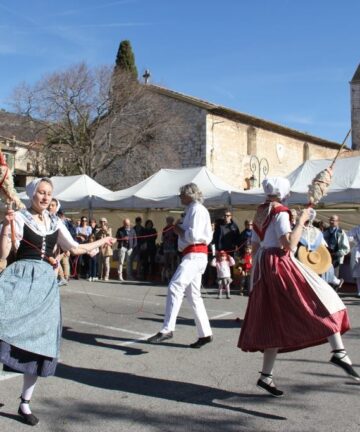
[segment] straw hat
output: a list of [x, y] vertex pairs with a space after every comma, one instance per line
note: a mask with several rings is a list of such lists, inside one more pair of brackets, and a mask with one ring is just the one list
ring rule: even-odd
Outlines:
[[332, 263], [331, 256], [327, 249], [324, 245], [320, 245], [315, 251], [310, 251], [304, 246], [300, 246], [298, 250], [298, 258], [300, 262], [318, 274], [322, 274], [326, 272], [330, 267]]

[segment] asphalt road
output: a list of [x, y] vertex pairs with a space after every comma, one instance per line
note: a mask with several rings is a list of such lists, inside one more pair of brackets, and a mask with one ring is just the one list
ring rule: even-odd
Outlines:
[[[360, 385], [350, 380], [338, 369], [329, 363], [330, 347], [326, 345], [279, 356], [275, 372], [277, 385], [285, 392], [285, 397], [278, 399], [270, 397], [255, 386], [261, 366], [261, 353], [243, 353], [236, 346], [241, 324], [236, 318], [243, 318], [248, 298], [233, 295], [231, 299], [217, 300], [215, 290], [204, 291], [205, 302], [214, 332], [214, 341], [198, 350], [191, 349], [187, 346], [197, 339], [191, 311], [184, 299], [174, 338], [160, 345], [149, 345], [143, 340], [160, 330], [167, 287], [162, 286], [115, 282], [105, 283], [79, 280], [62, 289], [63, 320], [64, 328], [61, 358], [56, 377], [39, 379], [31, 405], [34, 412], [41, 420], [35, 431], [70, 432], [120, 432], [167, 431], [220, 432], [260, 431], [323, 432], [335, 431], [347, 432], [360, 430]], [[5, 432], [29, 431], [29, 427], [23, 424], [16, 413], [22, 380], [19, 375], [1, 373], [0, 380], [0, 431]], [[353, 329], [344, 336], [345, 344], [356, 366], [360, 369], [360, 299], [343, 297], [349, 309]]]

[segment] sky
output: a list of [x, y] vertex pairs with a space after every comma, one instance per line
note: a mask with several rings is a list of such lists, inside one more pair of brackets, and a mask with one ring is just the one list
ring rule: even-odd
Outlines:
[[100, 0], [64, 0], [60, 1], [38, 0], [0, 0], [0, 107], [11, 111], [11, 92], [21, 82], [34, 83], [47, 74], [83, 61], [91, 66], [110, 65], [114, 63], [120, 41], [127, 39], [131, 41], [140, 75], [149, 68], [153, 83], [270, 121], [340, 143], [351, 126], [350, 95], [350, 81], [360, 61], [360, 0]]

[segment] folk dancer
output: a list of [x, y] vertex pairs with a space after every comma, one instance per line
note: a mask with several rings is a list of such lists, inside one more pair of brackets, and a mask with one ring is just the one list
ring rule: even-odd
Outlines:
[[56, 215], [51, 215], [47, 210], [52, 197], [53, 187], [51, 180], [47, 178], [33, 180], [26, 189], [31, 202], [30, 208], [14, 212], [11, 208], [7, 210], [0, 237], [0, 258], [4, 259], [8, 256], [11, 246], [10, 225], [14, 222], [18, 242], [15, 261], [2, 272], [0, 278], [0, 361], [4, 366], [4, 370], [23, 373], [23, 386], [18, 413], [27, 425], [36, 425], [39, 420], [31, 411], [29, 404], [38, 376], [44, 377], [54, 375], [58, 359], [61, 334], [61, 318], [59, 289], [54, 268], [56, 262], [53, 251], [58, 246], [65, 251], [69, 250], [76, 255], [84, 254], [106, 243], [112, 244], [115, 240], [109, 237], [92, 243], [80, 245], [73, 239], [63, 223]]
[[186, 206], [185, 217], [177, 221], [174, 227], [174, 231], [178, 236], [178, 248], [182, 253], [183, 257], [169, 284], [163, 326], [160, 332], [148, 339], [149, 343], [158, 343], [172, 338], [175, 330], [176, 321], [183, 299], [184, 293], [186, 293], [186, 297], [194, 312], [196, 325], [198, 336], [198, 340], [190, 345], [191, 348], [198, 348], [212, 341], [212, 332], [206, 310], [201, 295], [201, 276], [205, 271], [207, 264], [207, 246], [212, 240], [213, 235], [209, 212], [202, 204], [203, 200], [202, 194], [197, 185], [192, 183], [180, 187], [180, 194], [181, 203]]
[[241, 331], [238, 345], [243, 351], [250, 352], [260, 351], [264, 353], [261, 375], [257, 385], [276, 397], [282, 396], [283, 392], [276, 388], [272, 377], [275, 360], [278, 353], [293, 351], [329, 342], [332, 349], [331, 363], [341, 368], [352, 378], [358, 381], [360, 377], [354, 369], [342, 341], [341, 334], [347, 331], [350, 327], [347, 309], [335, 291], [315, 273], [303, 265], [293, 256], [292, 251], [297, 247], [304, 225], [309, 218], [309, 209], [303, 210], [292, 232], [291, 230], [289, 209], [281, 203], [290, 192], [290, 184], [286, 178], [275, 177], [264, 180], [263, 187], [268, 199], [257, 210], [254, 222], [253, 249], [255, 253], [250, 297]]

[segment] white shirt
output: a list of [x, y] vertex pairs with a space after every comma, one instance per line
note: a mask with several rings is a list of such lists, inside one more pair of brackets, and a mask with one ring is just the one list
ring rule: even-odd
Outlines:
[[212, 240], [213, 234], [209, 212], [200, 202], [193, 202], [186, 207], [185, 216], [183, 222], [180, 226], [184, 231], [184, 234], [178, 236], [178, 247], [179, 251], [183, 251], [188, 246], [196, 244], [204, 244], [208, 245]]
[[74, 240], [68, 230], [58, 217], [54, 226], [50, 230], [50, 219], [47, 213], [44, 212], [45, 224], [37, 224], [34, 219], [30, 223], [19, 211], [15, 213], [15, 231], [17, 247], [19, 246], [20, 241], [23, 237], [24, 227], [25, 223], [36, 233], [42, 236], [50, 234], [58, 229], [59, 231], [58, 233], [57, 244], [62, 250], [67, 251], [71, 249], [79, 246], [79, 243]]
[[[277, 247], [281, 247], [280, 238], [284, 235], [291, 232], [291, 228], [289, 216], [288, 212], [280, 212], [274, 216], [267, 229], [263, 240], [261, 243], [264, 248]], [[256, 243], [260, 243], [260, 239], [254, 231], [253, 233], [252, 242]]]

